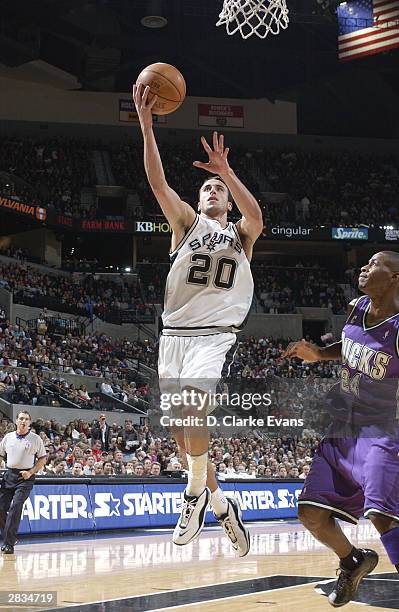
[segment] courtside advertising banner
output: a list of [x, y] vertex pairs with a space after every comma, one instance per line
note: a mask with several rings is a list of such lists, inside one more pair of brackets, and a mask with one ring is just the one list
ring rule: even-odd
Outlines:
[[223, 127], [244, 128], [244, 107], [241, 105], [217, 104], [198, 104], [198, 126]]
[[128, 484], [117, 484], [109, 486], [108, 484], [89, 485], [89, 494], [92, 506], [94, 519], [94, 529], [109, 529], [128, 528], [137, 525], [141, 527], [150, 527], [150, 512], [153, 506], [152, 499], [149, 499], [144, 490], [144, 485]]
[[[178, 482], [146, 484], [119, 483], [79, 484], [44, 484], [44, 478], [36, 484], [24, 505], [19, 532], [21, 534], [75, 531], [87, 532], [96, 530], [172, 526], [176, 524], [180, 513], [185, 483]], [[244, 520], [262, 520], [296, 518], [297, 514], [297, 501], [303, 486], [302, 482], [243, 482], [219, 482], [227, 497], [234, 497], [240, 505]], [[216, 523], [213, 514], [209, 508], [206, 517], [206, 523]]]
[[75, 484], [55, 485], [35, 484], [29, 498], [25, 502], [22, 514], [22, 520], [19, 531], [21, 533], [42, 533], [58, 531], [88, 531], [93, 530], [93, 521], [92, 506], [89, 496], [88, 486], [84, 484]]

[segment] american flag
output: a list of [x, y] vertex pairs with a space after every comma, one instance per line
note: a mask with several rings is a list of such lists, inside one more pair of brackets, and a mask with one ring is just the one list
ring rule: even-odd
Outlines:
[[369, 55], [375, 54], [399, 47], [399, 0], [350, 0], [340, 4], [337, 9], [339, 29], [338, 44], [338, 55], [340, 61], [346, 61]]

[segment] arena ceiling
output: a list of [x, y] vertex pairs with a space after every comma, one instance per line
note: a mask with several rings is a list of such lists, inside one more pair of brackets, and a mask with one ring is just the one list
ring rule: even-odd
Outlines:
[[[342, 65], [337, 62], [336, 0], [288, 0], [291, 22], [287, 30], [263, 40], [254, 37], [243, 41], [239, 35], [228, 36], [223, 28], [214, 26], [222, 5], [220, 0], [77, 0], [0, 0], [0, 62], [4, 69], [20, 70], [29, 62], [58, 69], [57, 80], [62, 84], [62, 73], [66, 74], [65, 87], [96, 91], [129, 91], [136, 76], [144, 66], [156, 61], [164, 61], [175, 65], [184, 73], [190, 95], [211, 97], [289, 99], [297, 100], [304, 113], [299, 123], [312, 115], [314, 133], [320, 121], [329, 120], [330, 109], [341, 110], [333, 121], [336, 128], [341, 115], [354, 106], [361, 109], [366, 97], [379, 94], [378, 116], [387, 129], [394, 119], [392, 104], [397, 107], [398, 75], [398, 51]], [[141, 25], [142, 18], [155, 13], [162, 15], [168, 24], [163, 28], [153, 29]], [[368, 116], [366, 123], [373, 123], [373, 118]], [[333, 133], [337, 130], [332, 127], [328, 132]]]

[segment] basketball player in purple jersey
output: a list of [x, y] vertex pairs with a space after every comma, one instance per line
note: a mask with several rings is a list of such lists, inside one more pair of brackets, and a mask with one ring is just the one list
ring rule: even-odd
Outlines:
[[399, 312], [399, 253], [384, 250], [374, 255], [362, 269], [359, 278], [359, 288], [365, 295], [352, 302], [347, 320], [343, 329], [341, 342], [322, 348], [302, 340], [290, 345], [284, 355], [289, 358], [297, 357], [307, 362], [342, 359], [341, 383], [331, 390], [327, 398], [333, 421], [327, 436], [322, 441], [314, 459], [298, 503], [300, 520], [315, 538], [333, 550], [340, 558], [340, 574], [329, 597], [329, 603], [335, 607], [343, 606], [352, 599], [361, 580], [375, 568], [378, 562], [378, 554], [372, 550], [355, 548], [345, 536], [335, 518], [354, 523], [363, 515], [370, 519], [381, 535], [381, 540], [391, 562], [399, 573]]

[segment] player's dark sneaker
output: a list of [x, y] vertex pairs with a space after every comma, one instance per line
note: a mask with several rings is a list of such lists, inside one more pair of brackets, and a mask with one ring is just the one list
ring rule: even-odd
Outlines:
[[3, 545], [1, 549], [4, 555], [5, 554], [14, 554], [14, 547], [10, 545]]
[[223, 528], [233, 547], [240, 557], [246, 556], [250, 549], [250, 535], [242, 520], [240, 508], [234, 499], [227, 499], [228, 507], [227, 513], [221, 516], [214, 515]]
[[210, 501], [211, 494], [209, 488], [206, 487], [200, 496], [196, 497], [192, 496], [187, 496], [184, 491], [184, 499], [179, 520], [174, 530], [173, 537], [173, 542], [178, 545], [185, 545], [192, 541], [199, 534], [202, 529], [204, 524], [206, 511]]
[[360, 549], [363, 555], [363, 561], [353, 570], [349, 570], [345, 568], [340, 564], [338, 578], [331, 593], [328, 598], [329, 603], [334, 607], [340, 607], [346, 604], [352, 600], [362, 579], [367, 575], [372, 572], [377, 565], [379, 559], [378, 555], [375, 551], [368, 549]]

